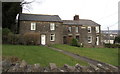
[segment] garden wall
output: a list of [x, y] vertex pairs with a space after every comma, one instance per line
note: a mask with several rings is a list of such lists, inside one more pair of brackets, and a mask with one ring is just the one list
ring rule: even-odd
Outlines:
[[89, 64], [89, 66], [82, 66], [79, 64], [74, 65], [76, 66], [71, 66], [67, 64], [65, 64], [61, 67], [57, 67], [55, 63], [49, 63], [49, 66], [45, 67], [40, 66], [40, 64], [35, 64], [33, 65], [27, 64], [27, 62], [23, 60], [21, 61], [16, 58], [15, 57], [12, 61], [7, 59], [3, 59], [2, 62], [2, 68], [3, 66], [2, 71], [5, 72], [118, 72], [118, 67], [113, 66], [111, 67], [107, 67], [100, 64], [97, 65]]

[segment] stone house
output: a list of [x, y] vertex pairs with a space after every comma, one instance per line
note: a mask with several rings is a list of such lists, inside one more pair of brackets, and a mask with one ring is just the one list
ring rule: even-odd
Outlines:
[[36, 15], [28, 14], [20, 14], [19, 21], [19, 34], [22, 34], [30, 32], [37, 33], [41, 34], [40, 35], [40, 38], [38, 42], [38, 44], [44, 45], [55, 44], [60, 44], [64, 43], [62, 41], [62, 33], [63, 35], [62, 29], [62, 25], [63, 25], [62, 21], [58, 15], [40, 15], [34, 14]]
[[38, 44], [44, 45], [55, 44], [70, 44], [71, 40], [74, 38], [76, 38], [78, 40], [79, 44], [86, 46], [92, 46], [101, 45], [101, 34], [100, 25], [91, 20], [81, 19], [79, 19], [79, 15], [75, 15], [73, 20], [61, 20], [59, 16], [57, 15], [45, 15], [29, 14], [20, 14], [19, 21], [19, 33], [22, 34], [29, 32], [39, 33], [40, 34], [40, 38], [38, 42]]
[[91, 47], [92, 46], [101, 45], [101, 36], [100, 25], [91, 20], [83, 19], [79, 19], [79, 15], [75, 15], [73, 19], [74, 20], [63, 20], [63, 27], [64, 25], [63, 30], [64, 35], [63, 38], [63, 43], [68, 44], [69, 44], [72, 38], [76, 38], [78, 40], [79, 44], [86, 46], [90, 46]]

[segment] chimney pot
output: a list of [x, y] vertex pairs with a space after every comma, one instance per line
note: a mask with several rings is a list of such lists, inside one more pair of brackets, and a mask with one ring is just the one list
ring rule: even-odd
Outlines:
[[74, 20], [79, 20], [79, 15], [75, 15], [74, 18]]

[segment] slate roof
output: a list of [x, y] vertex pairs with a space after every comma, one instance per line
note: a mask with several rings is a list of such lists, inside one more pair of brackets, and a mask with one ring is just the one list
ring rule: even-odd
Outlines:
[[79, 19], [81, 20], [63, 20], [63, 24], [68, 25], [86, 25], [95, 26], [100, 25], [95, 22], [91, 20], [83, 19]]
[[26, 14], [22, 13], [21, 15], [20, 13], [20, 17], [19, 20], [22, 21], [40, 21], [53, 22], [62, 22], [61, 18], [57, 15], [46, 15], [32, 14]]

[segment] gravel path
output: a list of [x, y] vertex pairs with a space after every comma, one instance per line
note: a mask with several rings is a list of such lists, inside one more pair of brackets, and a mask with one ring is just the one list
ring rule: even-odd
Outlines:
[[50, 47], [48, 47], [56, 51], [63, 53], [76, 59], [84, 61], [90, 64], [96, 65], [97, 66], [101, 66], [101, 65], [109, 68], [117, 70], [118, 68], [112, 65], [105, 63], [95, 60], [82, 56], [81, 56], [77, 54], [76, 54], [66, 51], [56, 48]]

